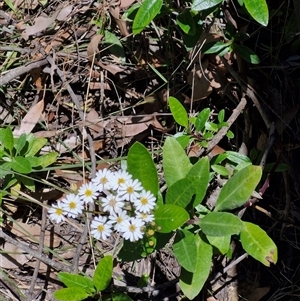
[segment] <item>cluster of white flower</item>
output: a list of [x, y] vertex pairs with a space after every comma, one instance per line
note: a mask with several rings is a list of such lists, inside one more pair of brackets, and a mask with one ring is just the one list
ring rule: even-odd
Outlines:
[[154, 217], [152, 213], [156, 203], [156, 199], [152, 193], [144, 190], [141, 184], [137, 179], [133, 180], [131, 175], [128, 172], [120, 170], [113, 172], [105, 168], [97, 172], [95, 177], [88, 183], [82, 185], [79, 189], [77, 194], [69, 194], [62, 200], [49, 209], [49, 213], [50, 219], [58, 223], [65, 220], [65, 216], [74, 218], [83, 213], [85, 204], [92, 202], [99, 205], [101, 210], [107, 214], [95, 216], [91, 223], [91, 234], [97, 239], [106, 240], [114, 231], [119, 232], [124, 239], [132, 241], [136, 241], [142, 238], [144, 234], [142, 229], [147, 225], [154, 221]]

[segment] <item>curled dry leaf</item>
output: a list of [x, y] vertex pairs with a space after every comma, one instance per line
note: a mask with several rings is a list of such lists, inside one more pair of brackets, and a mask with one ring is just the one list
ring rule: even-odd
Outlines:
[[21, 125], [19, 129], [15, 129], [13, 133], [15, 137], [19, 137], [20, 135], [24, 133], [28, 134], [32, 131], [36, 124], [38, 122], [42, 115], [42, 113], [44, 109], [44, 101], [42, 98], [42, 100], [38, 102], [38, 103], [31, 107], [27, 114], [24, 117], [21, 122]]

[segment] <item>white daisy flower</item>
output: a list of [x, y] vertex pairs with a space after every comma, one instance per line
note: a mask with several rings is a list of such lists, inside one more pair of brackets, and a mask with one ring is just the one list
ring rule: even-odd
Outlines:
[[144, 222], [140, 219], [132, 217], [131, 218], [124, 220], [121, 225], [120, 231], [124, 233], [121, 235], [125, 238], [124, 239], [132, 241], [136, 241], [142, 238], [144, 234], [141, 230], [141, 229], [144, 225]]
[[112, 188], [112, 189], [117, 190], [118, 190], [118, 188], [126, 182], [132, 179], [132, 175], [131, 175], [126, 171], [120, 169], [114, 173], [114, 177], [113, 177], [111, 182]]
[[105, 240], [111, 235], [112, 231], [111, 226], [112, 228], [112, 222], [108, 220], [106, 216], [98, 216], [94, 218], [94, 219], [91, 223], [91, 233], [93, 236], [95, 238], [99, 240], [100, 239]]
[[87, 204], [88, 203], [92, 202], [98, 197], [99, 193], [98, 193], [96, 185], [91, 182], [84, 184], [79, 188], [78, 193], [79, 196], [83, 202]]
[[156, 203], [156, 199], [153, 194], [149, 191], [147, 191], [143, 190], [139, 195], [139, 196], [135, 201], [134, 199], [134, 204], [137, 210], [144, 213], [148, 213], [154, 208]]
[[146, 213], [140, 212], [139, 211], [136, 215], [136, 217], [140, 219], [146, 223], [150, 223], [154, 221], [154, 216], [155, 215]]
[[111, 182], [114, 177], [114, 175], [111, 171], [106, 168], [102, 170], [100, 170], [96, 173], [95, 178], [92, 179], [92, 184], [93, 182], [96, 186], [99, 192], [103, 192], [102, 191], [111, 189]]
[[62, 201], [62, 207], [65, 212], [66, 212], [68, 217], [76, 218], [79, 214], [81, 214], [84, 208], [83, 203], [80, 199], [78, 195], [72, 194], [68, 194]]
[[109, 211], [110, 214], [117, 212], [121, 209], [122, 209], [124, 205], [124, 201], [117, 195], [109, 194], [106, 198], [102, 198], [102, 206], [104, 211]]
[[48, 211], [50, 219], [55, 222], [60, 223], [60, 222], [65, 220], [65, 216], [64, 208], [63, 210], [62, 205], [60, 201], [59, 203], [55, 204], [54, 203]]
[[128, 216], [126, 211], [124, 210], [119, 210], [117, 213], [113, 212], [109, 217], [113, 224], [115, 224], [114, 227], [115, 230], [120, 232], [121, 230], [121, 225], [123, 221], [129, 219], [129, 216]]
[[133, 180], [131, 179], [127, 181], [124, 184], [120, 185], [118, 192], [119, 195], [126, 200], [133, 202], [134, 201], [139, 197], [139, 192], [143, 189], [141, 184], [137, 179]]

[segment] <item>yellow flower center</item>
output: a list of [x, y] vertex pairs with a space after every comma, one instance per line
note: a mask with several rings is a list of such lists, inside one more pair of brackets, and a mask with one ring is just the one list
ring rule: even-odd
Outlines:
[[147, 205], [148, 203], [148, 199], [144, 197], [142, 197], [140, 201], [141, 201], [142, 205]]
[[117, 202], [116, 201], [115, 199], [111, 199], [109, 202], [109, 204], [111, 207], [115, 207]]
[[118, 222], [116, 223], [121, 223], [123, 221], [122, 217], [118, 216], [120, 217], [117, 217], [116, 221]]
[[76, 207], [76, 202], [70, 202], [69, 205], [70, 210], [71, 209], [75, 209]]
[[125, 182], [124, 178], [119, 178], [118, 181], [118, 185], [124, 184]]
[[100, 183], [102, 184], [106, 184], [108, 181], [109, 180], [105, 177], [104, 177], [100, 179]]
[[136, 226], [134, 225], [130, 225], [129, 227], [129, 231], [134, 232], [136, 231]]
[[104, 225], [101, 224], [100, 226], [99, 224], [97, 228], [99, 232], [103, 232], [104, 230]]
[[56, 215], [61, 216], [59, 215], [63, 215], [63, 210], [59, 208], [55, 208], [57, 209], [55, 211]]
[[87, 189], [85, 192], [85, 196], [89, 197], [93, 195], [93, 191], [91, 189]]
[[127, 188], [128, 195], [129, 194], [133, 194], [134, 192], [134, 188], [131, 186]]

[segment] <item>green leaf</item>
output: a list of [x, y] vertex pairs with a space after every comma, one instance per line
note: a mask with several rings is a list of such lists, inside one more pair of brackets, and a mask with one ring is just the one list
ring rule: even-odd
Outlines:
[[114, 55], [117, 57], [122, 58], [124, 61], [125, 59], [125, 54], [122, 43], [120, 41], [118, 37], [114, 34], [106, 30], [105, 31], [105, 35], [103, 44], [109, 47], [109, 51]]
[[194, 0], [193, 4], [192, 5], [191, 9], [197, 11], [201, 11], [212, 7], [217, 5], [218, 4], [222, 2], [222, 0]]
[[226, 254], [229, 250], [230, 249], [231, 235], [218, 237], [214, 236], [212, 236], [206, 235], [207, 239], [208, 239], [209, 243], [219, 250], [219, 251], [222, 255]]
[[184, 9], [177, 17], [177, 22], [178, 26], [182, 29], [183, 32], [190, 35], [194, 35], [196, 32], [196, 26], [191, 13], [191, 10], [187, 9]]
[[251, 49], [246, 46], [242, 45], [234, 44], [234, 49], [238, 55], [246, 61], [253, 64], [259, 64], [260, 62], [259, 58]]
[[146, 148], [140, 142], [135, 142], [130, 148], [128, 155], [127, 161], [127, 165], [128, 171], [133, 177], [138, 179], [142, 184], [145, 190], [150, 191], [156, 196], [159, 188], [157, 170], [156, 172], [156, 167], [153, 161], [151, 156]]
[[212, 170], [221, 175], [222, 176], [228, 176], [230, 173], [228, 169], [223, 166], [219, 165], [211, 165]]
[[47, 139], [45, 138], [35, 138], [34, 136], [34, 140], [31, 136], [29, 142], [30, 146], [31, 146], [26, 154], [26, 156], [33, 156], [38, 153], [43, 146], [47, 143]]
[[216, 204], [214, 211], [230, 210], [239, 207], [245, 203], [248, 199], [261, 179], [262, 174], [262, 170], [260, 166], [256, 166], [250, 165], [237, 172], [233, 177], [228, 180], [221, 190], [218, 198]]
[[201, 239], [199, 235], [195, 235], [195, 241], [197, 249], [197, 255], [194, 259], [195, 270], [194, 273], [189, 272], [182, 267], [179, 284], [183, 292], [186, 297], [191, 300], [195, 298], [199, 294], [209, 275], [211, 267], [212, 255], [212, 246], [207, 243]]
[[226, 151], [227, 156], [228, 160], [229, 160], [237, 164], [244, 163], [251, 163], [251, 160], [246, 156], [237, 152], [231, 151]]
[[59, 272], [58, 275], [59, 280], [65, 284], [68, 288], [79, 288], [84, 291], [87, 292], [95, 291], [94, 284], [91, 278], [86, 277], [81, 275], [64, 272]]
[[156, 210], [154, 214], [155, 220], [158, 230], [158, 232], [163, 233], [168, 233], [178, 228], [184, 224], [189, 218], [189, 215], [187, 211], [181, 207], [171, 204], [168, 204], [161, 206]]
[[25, 158], [20, 156], [16, 156], [18, 157], [13, 158], [11, 164], [12, 169], [17, 172], [24, 174], [27, 174], [31, 172], [32, 170], [32, 168], [29, 161]]
[[173, 245], [173, 250], [176, 258], [180, 264], [183, 268], [190, 272], [195, 272], [195, 259], [197, 255], [197, 246], [195, 240], [195, 235], [190, 232], [186, 230], [178, 230]]
[[267, 0], [243, 0], [244, 4], [247, 10], [254, 20], [255, 20], [259, 23], [264, 26], [267, 26], [268, 24], [269, 16], [268, 7], [266, 1]]
[[28, 189], [33, 192], [35, 191], [35, 183], [33, 179], [21, 176], [17, 176], [16, 174], [16, 176], [23, 185]]
[[193, 207], [195, 207], [202, 202], [203, 199], [206, 193], [209, 182], [209, 161], [208, 157], [203, 157], [196, 163], [191, 168], [188, 173], [187, 178], [193, 177], [197, 177], [199, 178], [196, 189], [195, 193], [196, 195], [193, 203]]
[[125, 293], [117, 292], [112, 292], [112, 301], [133, 301], [133, 299], [132, 299], [127, 295]]
[[246, 252], [254, 258], [259, 261], [266, 266], [270, 266], [270, 263], [277, 263], [277, 248], [273, 240], [269, 237], [267, 233], [258, 226], [248, 222], [244, 222], [244, 228], [240, 234], [240, 240], [243, 247]]
[[56, 152], [51, 152], [47, 154], [45, 154], [43, 155], [38, 157], [40, 161], [40, 166], [44, 168], [54, 163], [54, 161], [55, 163], [59, 154]]
[[10, 9], [14, 12], [16, 12], [16, 7], [15, 9], [14, 5], [11, 0], [4, 0], [4, 2], [5, 2], [7, 6], [9, 6]]
[[180, 125], [186, 128], [188, 128], [188, 115], [186, 110], [182, 104], [175, 98], [173, 97], [169, 97], [169, 106], [172, 114], [176, 122]]
[[191, 202], [192, 198], [192, 197], [196, 192], [198, 184], [201, 178], [197, 177], [187, 177], [182, 179], [181, 179], [176, 182], [172, 185], [171, 185], [167, 191], [165, 200], [166, 204], [172, 204], [177, 205], [184, 208]]
[[20, 137], [16, 138], [16, 140], [14, 144], [14, 147], [16, 151], [16, 155], [20, 154], [21, 150], [22, 150], [26, 143], [26, 134], [24, 133], [22, 133]]
[[25, 158], [30, 162], [30, 163], [33, 168], [36, 167], [41, 166], [41, 161], [40, 157], [29, 156]]
[[60, 301], [81, 301], [87, 298], [89, 295], [85, 290], [79, 287], [70, 287], [68, 288], [64, 288], [56, 291], [54, 294], [55, 299], [59, 300]]
[[239, 234], [243, 227], [243, 224], [241, 220], [236, 216], [230, 213], [222, 212], [211, 212], [201, 219], [199, 224], [203, 232], [207, 235], [220, 237], [223, 236], [227, 236], [235, 234]]
[[11, 154], [14, 144], [14, 140], [12, 132], [10, 128], [8, 127], [4, 128], [1, 128], [0, 131], [0, 142]]
[[192, 166], [188, 157], [178, 141], [171, 137], [168, 137], [165, 142], [163, 149], [163, 165], [165, 178], [166, 182], [169, 187], [174, 183], [181, 179], [185, 177]]
[[163, 0], [146, 0], [144, 1], [143, 1], [134, 19], [132, 29], [133, 34], [135, 35], [141, 32], [146, 26], [150, 24], [150, 23], [160, 11], [163, 3]]
[[209, 117], [210, 113], [211, 112], [209, 108], [205, 108], [207, 109], [203, 109], [197, 116], [195, 123], [195, 127], [197, 131], [203, 131], [205, 129], [205, 125]]
[[225, 116], [225, 111], [223, 108], [218, 114], [218, 120], [220, 124], [223, 123]]
[[218, 54], [222, 51], [226, 50], [227, 53], [230, 48], [230, 44], [231, 46], [232, 42], [228, 42], [224, 43], [225, 42], [216, 41], [218, 42], [212, 42], [206, 43], [203, 47], [203, 53], [206, 54], [214, 54], [214, 53]]
[[94, 284], [97, 289], [98, 292], [101, 291], [105, 290], [108, 286], [110, 282], [112, 277], [113, 263], [113, 258], [111, 255], [107, 255], [101, 259], [96, 268], [93, 279]]

